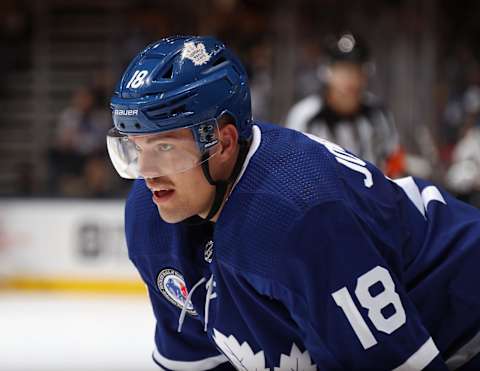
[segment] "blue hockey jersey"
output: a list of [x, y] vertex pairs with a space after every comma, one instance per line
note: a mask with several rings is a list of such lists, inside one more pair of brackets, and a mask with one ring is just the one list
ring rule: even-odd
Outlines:
[[480, 212], [458, 201], [430, 183], [409, 177], [395, 181], [386, 178], [379, 170], [334, 144], [296, 131], [258, 123], [253, 129], [253, 140], [240, 176], [215, 224], [191, 225], [186, 223], [168, 224], [161, 220], [143, 180], [135, 181], [126, 206], [126, 233], [129, 256], [147, 285], [156, 320], [154, 360], [165, 370], [237, 369], [242, 370], [454, 370], [471, 364], [480, 350], [480, 293], [476, 279], [480, 266]]

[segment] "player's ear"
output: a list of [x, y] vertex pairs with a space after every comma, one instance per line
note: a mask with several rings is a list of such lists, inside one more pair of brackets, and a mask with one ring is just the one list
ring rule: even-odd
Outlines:
[[238, 140], [238, 132], [236, 126], [232, 124], [228, 123], [229, 124], [222, 124], [219, 129], [220, 133], [220, 144], [219, 155], [222, 160], [227, 160], [233, 156], [236, 152], [238, 145], [237, 146]]

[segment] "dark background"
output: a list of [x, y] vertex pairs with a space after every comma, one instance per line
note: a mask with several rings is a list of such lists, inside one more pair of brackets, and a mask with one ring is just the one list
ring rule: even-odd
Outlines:
[[59, 186], [51, 163], [59, 160], [50, 154], [55, 146], [60, 115], [70, 105], [72, 95], [82, 89], [88, 89], [94, 93], [96, 109], [109, 116], [108, 100], [116, 81], [131, 58], [148, 43], [172, 34], [192, 34], [215, 35], [236, 51], [248, 68], [253, 97], [254, 117], [282, 124], [288, 109], [300, 98], [318, 89], [318, 70], [324, 58], [322, 47], [327, 36], [347, 29], [361, 36], [369, 43], [374, 62], [369, 88], [384, 100], [395, 116], [403, 145], [409, 152], [421, 155], [431, 163], [435, 170], [432, 178], [441, 183], [451, 150], [460, 134], [462, 122], [454, 129], [446, 123], [445, 114], [448, 104], [460, 99], [467, 88], [480, 83], [479, 63], [480, 1], [466, 0], [461, 2], [425, 0], [386, 1], [318, 0], [281, 1], [223, 0], [172, 1], [150, 0], [65, 0], [5, 1], [0, 2], [0, 102], [2, 108], [0, 118], [0, 195], [9, 196], [119, 197], [124, 195], [128, 184], [117, 179], [108, 161], [93, 170], [93, 179], [98, 183], [105, 182], [105, 177], [95, 177], [95, 171], [106, 165], [109, 185], [86, 192], [82, 184], [65, 189]]

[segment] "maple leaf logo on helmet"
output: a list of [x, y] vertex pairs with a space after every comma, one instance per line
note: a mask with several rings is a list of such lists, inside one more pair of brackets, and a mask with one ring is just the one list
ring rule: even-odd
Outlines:
[[188, 59], [192, 61], [194, 65], [198, 66], [207, 63], [210, 59], [211, 56], [206, 51], [205, 45], [202, 43], [195, 44], [194, 42], [186, 42], [182, 51], [182, 59]]

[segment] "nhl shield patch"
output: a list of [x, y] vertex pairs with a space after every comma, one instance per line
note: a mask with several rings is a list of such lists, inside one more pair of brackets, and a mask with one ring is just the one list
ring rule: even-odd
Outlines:
[[[167, 268], [160, 271], [157, 277], [157, 285], [160, 291], [166, 298], [170, 302], [182, 310], [184, 306], [187, 299], [188, 293], [183, 276], [177, 271], [171, 268]], [[195, 316], [197, 313], [193, 307], [192, 303], [188, 302], [186, 307], [186, 311], [190, 314]]]

